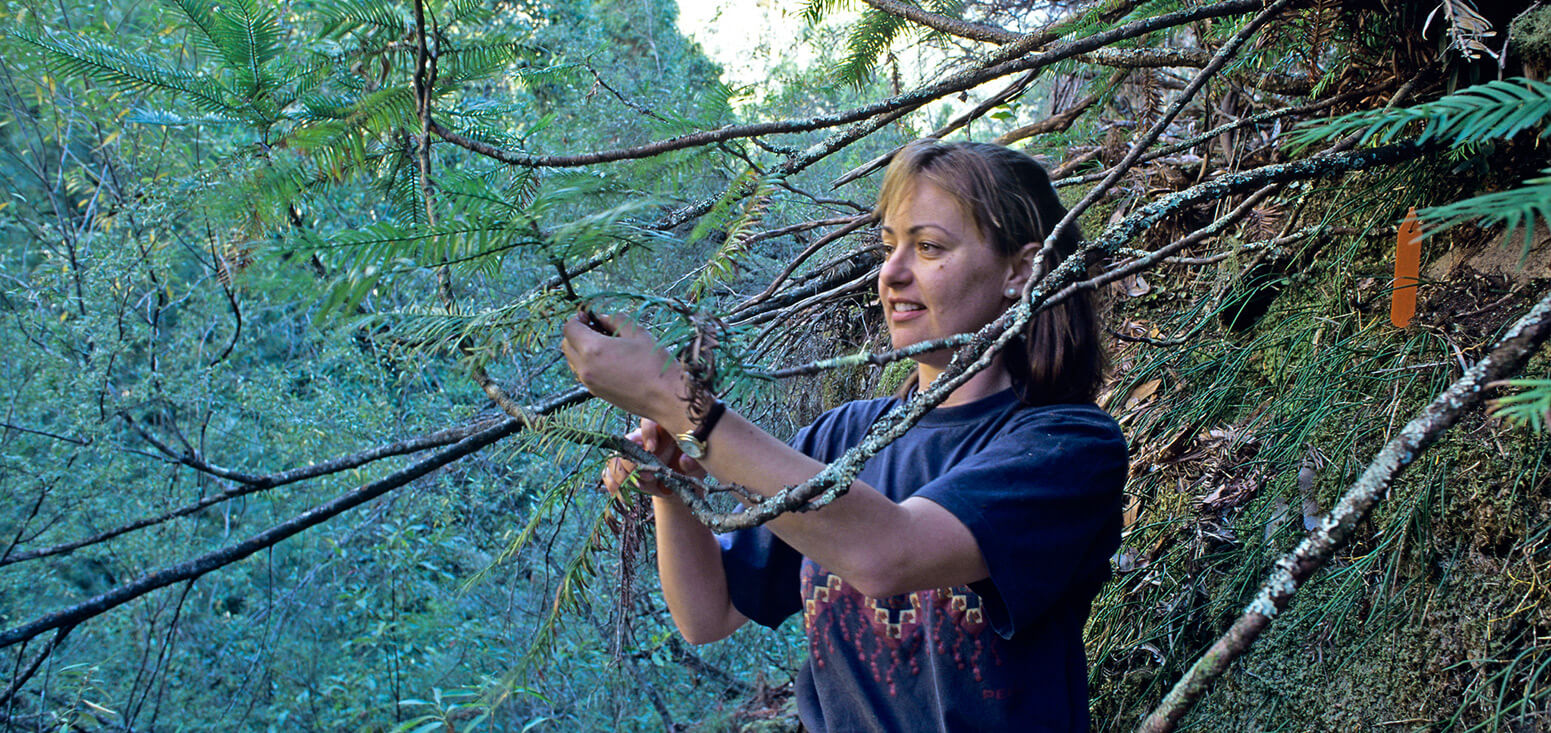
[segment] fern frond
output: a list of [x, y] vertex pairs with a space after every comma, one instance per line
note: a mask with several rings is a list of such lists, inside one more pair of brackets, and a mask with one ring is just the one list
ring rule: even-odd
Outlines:
[[1417, 138], [1419, 142], [1437, 141], [1454, 146], [1500, 138], [1510, 138], [1527, 129], [1542, 125], [1551, 111], [1551, 84], [1522, 78], [1496, 80], [1473, 86], [1431, 102], [1411, 107], [1389, 110], [1368, 110], [1342, 116], [1326, 122], [1306, 124], [1289, 136], [1290, 145], [1296, 150], [1318, 141], [1360, 133], [1364, 142], [1386, 143], [1414, 124], [1423, 126]]
[[1465, 222], [1474, 222], [1484, 227], [1499, 226], [1504, 227], [1504, 240], [1509, 240], [1519, 227], [1525, 228], [1524, 257], [1534, 245], [1534, 232], [1537, 219], [1551, 224], [1551, 167], [1542, 171], [1543, 176], [1527, 180], [1517, 188], [1485, 194], [1439, 206], [1418, 210], [1418, 218], [1431, 230], [1435, 231]]

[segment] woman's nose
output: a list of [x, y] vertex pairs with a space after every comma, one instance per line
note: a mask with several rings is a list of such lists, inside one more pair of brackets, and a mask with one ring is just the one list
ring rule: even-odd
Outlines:
[[887, 251], [884, 261], [881, 266], [879, 276], [880, 282], [887, 286], [896, 286], [910, 282], [911, 274], [908, 261], [910, 255], [907, 247], [900, 246]]

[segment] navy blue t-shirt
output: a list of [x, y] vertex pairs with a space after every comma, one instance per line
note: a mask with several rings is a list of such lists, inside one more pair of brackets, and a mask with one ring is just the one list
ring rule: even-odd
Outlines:
[[[1127, 468], [1126, 444], [1115, 420], [1092, 403], [1027, 407], [1008, 390], [969, 404], [936, 409], [865, 465], [858, 478], [898, 502], [917, 494], [945, 507], [973, 533], [991, 576], [968, 586], [922, 590], [886, 599], [872, 599], [785, 544], [764, 527], [720, 536], [733, 606], [750, 619], [771, 627], [802, 611], [810, 652], [797, 681], [799, 715], [809, 731], [950, 731], [967, 730], [1086, 731], [1088, 727], [1086, 659], [1080, 636], [1094, 596], [1109, 576], [1109, 559], [1119, 545], [1122, 494]], [[826, 464], [860, 441], [872, 423], [899, 403], [895, 398], [852, 402], [824, 414], [791, 441], [796, 448]]]

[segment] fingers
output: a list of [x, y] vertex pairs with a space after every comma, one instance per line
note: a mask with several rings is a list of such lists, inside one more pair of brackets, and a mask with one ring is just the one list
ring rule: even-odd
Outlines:
[[655, 454], [661, 442], [658, 426], [654, 421], [642, 417], [640, 428], [629, 434], [636, 437], [630, 439], [641, 445], [646, 450]]
[[602, 472], [601, 481], [604, 487], [611, 496], [618, 496], [621, 490], [631, 486], [630, 479], [634, 477], [634, 489], [650, 495], [667, 496], [671, 493], [657, 480], [653, 469], [640, 467], [636, 464], [623, 457], [614, 457], [609, 460]]
[[[617, 496], [621, 489], [631, 487], [649, 495], [668, 496], [672, 493], [658, 481], [654, 467], [643, 467], [622, 456], [615, 456], [608, 460], [602, 472], [601, 479], [604, 488], [613, 496]], [[626, 439], [653, 453], [665, 465], [672, 467], [676, 465], [674, 461], [678, 456], [657, 452], [660, 447], [671, 446], [677, 452], [676, 443], [662, 440], [662, 431], [656, 424], [648, 420], [643, 420], [643, 426], [626, 434]], [[633, 487], [630, 480], [634, 476]]]
[[680, 454], [672, 465], [679, 473], [696, 478], [702, 478], [708, 474], [698, 461], [686, 455]]

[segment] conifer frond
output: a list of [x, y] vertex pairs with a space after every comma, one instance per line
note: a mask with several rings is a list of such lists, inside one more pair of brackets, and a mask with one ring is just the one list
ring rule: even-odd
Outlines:
[[1551, 423], [1551, 379], [1526, 379], [1506, 380], [1506, 386], [1524, 391], [1495, 399], [1491, 402], [1493, 415], [1527, 426], [1536, 433], [1544, 432]]
[[406, 87], [396, 86], [378, 90], [355, 100], [346, 95], [310, 96], [301, 99], [301, 108], [296, 114], [298, 120], [314, 123], [298, 127], [288, 138], [288, 144], [299, 151], [316, 152], [325, 148], [354, 143], [358, 145], [361, 139], [386, 137], [407, 127], [415, 120], [415, 104], [412, 91]]
[[860, 88], [870, 79], [878, 60], [901, 33], [909, 27], [909, 21], [894, 15], [869, 9], [851, 30], [847, 40], [848, 53], [836, 73], [840, 80]]
[[1288, 137], [1295, 150], [1319, 141], [1361, 132], [1363, 142], [1388, 143], [1415, 123], [1422, 127], [1418, 136], [1418, 142], [1436, 141], [1455, 146], [1501, 138], [1510, 138], [1528, 128], [1540, 126], [1551, 112], [1551, 84], [1522, 78], [1496, 80], [1473, 86], [1431, 102], [1411, 107], [1388, 110], [1369, 110], [1350, 114], [1317, 124], [1307, 124]]
[[37, 35], [26, 29], [11, 29], [10, 35], [47, 51], [63, 75], [85, 77], [122, 91], [139, 93], [170, 92], [185, 97], [200, 111], [211, 114], [241, 117], [243, 112], [227, 89], [211, 80], [168, 65], [146, 54], [118, 49], [84, 37], [63, 37], [55, 34]]
[[408, 5], [386, 0], [333, 0], [319, 12], [325, 19], [321, 33], [326, 37], [339, 37], [364, 26], [375, 28], [394, 38], [401, 37], [408, 33], [412, 25], [412, 18], [409, 14]]
[[609, 520], [611, 513], [608, 503], [604, 502], [593, 518], [585, 541], [563, 570], [554, 599], [549, 611], [530, 637], [531, 642], [513, 673], [519, 679], [524, 678], [549, 652], [556, 638], [556, 633], [564, 618], [579, 610], [586, 601], [586, 593], [598, 573], [598, 557], [610, 545]]
[[215, 16], [215, 3], [208, 0], [164, 0], [184, 16], [187, 22], [196, 32], [189, 36], [198, 49], [212, 57], [224, 57], [225, 53], [217, 39], [218, 32], [216, 28], [220, 21]]
[[1537, 220], [1551, 224], [1551, 167], [1542, 171], [1543, 176], [1527, 180], [1519, 187], [1504, 191], [1493, 192], [1439, 206], [1418, 210], [1418, 216], [1431, 232], [1465, 222], [1474, 222], [1484, 227], [1499, 226], [1504, 227], [1504, 241], [1508, 241], [1521, 226], [1525, 231], [1524, 256], [1527, 256], [1534, 243], [1535, 227]]
[[700, 270], [690, 287], [688, 297], [691, 302], [698, 302], [715, 284], [729, 280], [738, 273], [739, 261], [746, 253], [748, 240], [763, 220], [770, 203], [770, 198], [778, 179], [767, 176], [757, 184], [752, 195], [745, 199], [740, 216], [727, 227], [727, 232], [721, 244]]
[[819, 24], [826, 16], [835, 11], [850, 6], [850, 0], [805, 0], [802, 9], [802, 16], [804, 21], [811, 26]]
[[701, 217], [692, 231], [684, 240], [689, 243], [693, 243], [704, 237], [713, 230], [725, 227], [731, 219], [735, 210], [734, 205], [747, 194], [757, 179], [758, 172], [750, 166], [737, 176], [709, 211]]
[[449, 26], [459, 23], [477, 23], [495, 17], [497, 10], [502, 8], [502, 4], [486, 2], [482, 0], [451, 0], [440, 14], [443, 18], [443, 24]]
[[135, 124], [171, 127], [181, 127], [195, 125], [210, 125], [233, 124], [241, 121], [226, 116], [214, 114], [198, 115], [185, 115], [162, 109], [138, 108], [125, 115], [124, 121]]
[[261, 7], [253, 0], [235, 0], [217, 5], [197, 0], [177, 0], [178, 6], [202, 32], [239, 80], [237, 86], [251, 98], [257, 95], [266, 85], [265, 67], [281, 53], [281, 36], [277, 13], [273, 8]]
[[454, 87], [466, 81], [486, 78], [518, 61], [538, 56], [538, 51], [528, 44], [516, 41], [473, 45], [446, 49], [442, 51], [438, 86]]

